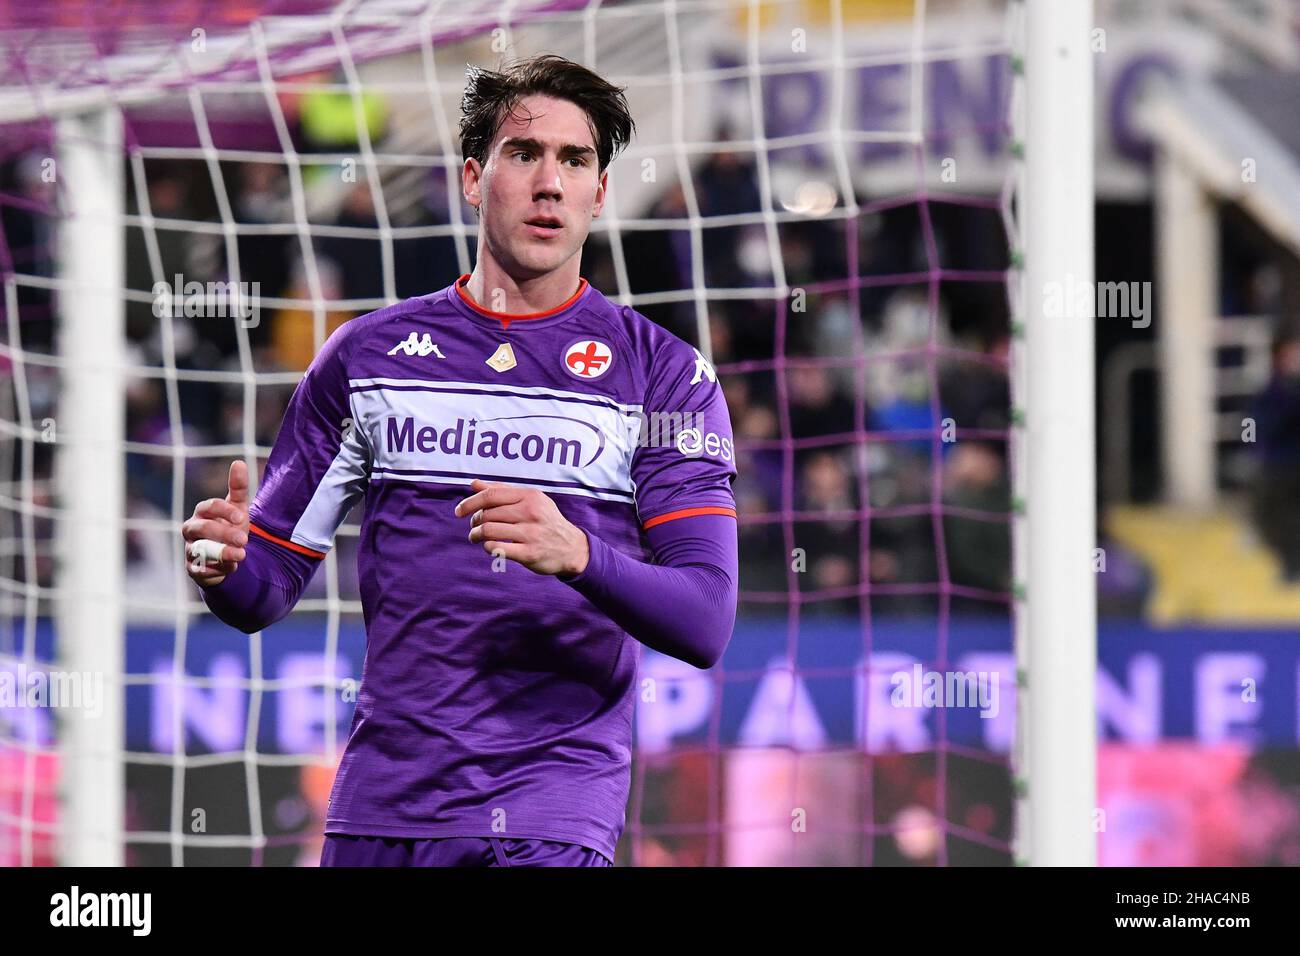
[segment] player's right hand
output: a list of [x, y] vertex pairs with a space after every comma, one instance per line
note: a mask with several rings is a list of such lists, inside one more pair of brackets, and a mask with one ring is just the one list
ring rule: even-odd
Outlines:
[[[210, 587], [221, 583], [246, 556], [245, 547], [249, 535], [248, 491], [249, 485], [247, 464], [240, 458], [231, 463], [228, 478], [228, 493], [225, 499], [212, 498], [201, 502], [196, 506], [192, 517], [182, 524], [186, 567], [189, 576], [202, 587]], [[195, 543], [202, 541], [213, 542], [213, 552], [220, 545], [219, 560], [209, 563], [197, 558], [190, 552]]]

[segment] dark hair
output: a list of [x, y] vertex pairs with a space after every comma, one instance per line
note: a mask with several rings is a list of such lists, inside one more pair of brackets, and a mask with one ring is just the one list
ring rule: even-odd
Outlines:
[[471, 157], [485, 165], [490, 146], [505, 118], [524, 96], [538, 94], [568, 100], [586, 111], [596, 145], [599, 171], [604, 171], [616, 154], [629, 144], [635, 128], [622, 88], [614, 86], [583, 66], [558, 55], [544, 54], [518, 61], [498, 72], [471, 66], [467, 67], [467, 84], [461, 102], [460, 136], [463, 161]]

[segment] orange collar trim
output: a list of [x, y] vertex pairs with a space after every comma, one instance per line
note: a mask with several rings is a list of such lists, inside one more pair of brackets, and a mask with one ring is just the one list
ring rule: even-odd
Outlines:
[[456, 279], [455, 290], [463, 302], [479, 314], [502, 321], [506, 325], [512, 321], [545, 318], [559, 313], [572, 306], [586, 290], [588, 283], [586, 279], [581, 277], [577, 291], [569, 299], [557, 306], [544, 311], [521, 314], [502, 313], [485, 308], [473, 300], [464, 288], [464, 286], [471, 274], [467, 273]]

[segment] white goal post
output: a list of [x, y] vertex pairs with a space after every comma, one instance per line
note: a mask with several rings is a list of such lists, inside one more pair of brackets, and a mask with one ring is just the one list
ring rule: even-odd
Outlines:
[[1017, 831], [1017, 860], [1035, 865], [1096, 865], [1096, 585], [1092, 553], [1097, 546], [1095, 505], [1094, 324], [1092, 313], [1055, 319], [1045, 316], [1046, 288], [1072, 280], [1091, 285], [1094, 273], [1093, 206], [1093, 0], [1027, 0], [1024, 27], [1023, 88], [1024, 157], [1019, 189], [1023, 283], [1020, 294], [1023, 329], [1013, 350], [1013, 405], [1018, 409], [1014, 485], [1026, 517], [1016, 525], [1015, 580], [1022, 582], [1016, 609], [1016, 640], [1019, 674], [1016, 783], [1020, 801]]
[[[1015, 266], [1008, 280], [1012, 301], [1012, 383], [1013, 597], [1018, 712], [1012, 771], [1016, 791], [1014, 859], [1022, 865], [1096, 865], [1096, 585], [1091, 563], [1096, 541], [1093, 319], [1044, 317], [1044, 288], [1051, 282], [1093, 280], [1093, 0], [1005, 0], [1017, 65], [1012, 80], [1013, 139], [1023, 148], [1015, 162], [1009, 225]], [[126, 585], [124, 564], [112, 558], [128, 524], [124, 460], [127, 386], [125, 228], [129, 167], [124, 161], [122, 102], [81, 90], [57, 92], [44, 106], [55, 119], [56, 160], [66, 215], [59, 237], [57, 288], [62, 331], [54, 363], [64, 372], [57, 435], [59, 584], [52, 595], [59, 633], [59, 667], [104, 675], [102, 714], [60, 717], [61, 784], [60, 863], [122, 866], [130, 836], [126, 831]], [[173, 834], [149, 834], [155, 842], [170, 842], [174, 862], [194, 840], [179, 830], [186, 753], [179, 706], [175, 718]], [[592, 50], [598, 0], [589, 4], [497, 3], [492, 14], [503, 22], [526, 8], [578, 10]], [[696, 258], [693, 297], [707, 332], [698, 208], [692, 191], [686, 200]], [[329, 17], [304, 18], [276, 43], [301, 43], [307, 27], [320, 30], [323, 45], [337, 44], [341, 31]], [[357, 60], [411, 49], [410, 38], [382, 33], [353, 49]], [[611, 202], [610, 224], [621, 286], [627, 279], [617, 232], [634, 211]], [[685, 170], [701, 136], [675, 129], [673, 161]], [[401, 80], [410, 86], [431, 82], [433, 41], [428, 16], [418, 23], [429, 75]], [[318, 340], [323, 337], [326, 306], [312, 259], [311, 291]], [[253, 800], [259, 763], [255, 705], [246, 766]], [[34, 441], [40, 429], [20, 399], [19, 430], [6, 441]], [[138, 103], [179, 87], [171, 73], [127, 98]], [[175, 617], [180, 677], [190, 607], [177, 607]], [[387, 286], [392, 289], [392, 228], [385, 217], [381, 228]], [[185, 448], [176, 448], [172, 499], [177, 502], [184, 487]], [[219, 225], [207, 223], [230, 247], [236, 232], [226, 209]], [[376, 170], [376, 154], [361, 124], [362, 166]], [[169, 396], [173, 444], [182, 445], [179, 404]], [[362, 89], [349, 53], [345, 80], [358, 103]], [[266, 842], [251, 805], [247, 846]], [[770, 240], [778, 222], [769, 196], [763, 215]], [[455, 238], [462, 251], [471, 227], [454, 219]], [[331, 641], [337, 643], [338, 602], [331, 596]], [[747, 76], [756, 113], [761, 104], [761, 83]], [[256, 670], [246, 681], [259, 696], [266, 682]], [[30, 860], [33, 826], [26, 822], [23, 858]], [[444, 137], [451, 128], [441, 103], [435, 106]], [[252, 426], [245, 422], [244, 453], [255, 448]], [[0, 121], [18, 100], [0, 95]], [[15, 362], [15, 388], [21, 397], [23, 362]], [[309, 232], [308, 213], [294, 210], [304, 235]], [[924, 22], [927, 0], [915, 0], [915, 17]], [[295, 187], [301, 191], [302, 165], [294, 154]], [[841, 24], [841, 1], [830, 0], [834, 23]], [[206, 159], [215, 168], [220, 151], [207, 144]], [[735, 5], [756, 17], [757, 0]], [[29, 580], [20, 596], [34, 600], [35, 584]], [[303, 65], [317, 68], [331, 59], [324, 55]], [[920, 27], [912, 56], [922, 59]], [[259, 82], [255, 67], [241, 81]], [[830, 134], [843, 149], [842, 129]], [[260, 636], [251, 653], [260, 663]], [[337, 576], [332, 554], [326, 575]], [[691, 95], [679, 82], [678, 99]], [[659, 3], [675, 12], [676, 0]]]
[[125, 260], [123, 220], [125, 195], [121, 113], [112, 107], [58, 119], [56, 161], [62, 169], [71, 226], [60, 230], [60, 354], [64, 362], [56, 476], [64, 517], [58, 524], [57, 554], [65, 576], [56, 596], [60, 666], [70, 673], [100, 675], [103, 698], [95, 715], [75, 712], [65, 716], [62, 729], [65, 751], [61, 764], [66, 826], [62, 831], [62, 859], [72, 866], [120, 866], [123, 862], [125, 694], [122, 678], [125, 656], [124, 562], [119, 559], [126, 509], [124, 456], [126, 413], [125, 390]]

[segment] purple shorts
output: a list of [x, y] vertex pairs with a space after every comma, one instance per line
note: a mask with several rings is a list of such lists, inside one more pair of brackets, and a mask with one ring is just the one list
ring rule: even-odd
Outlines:
[[504, 839], [481, 837], [413, 838], [326, 834], [319, 866], [351, 867], [536, 866], [592, 867], [612, 867], [614, 863], [596, 850], [577, 844], [535, 839]]

